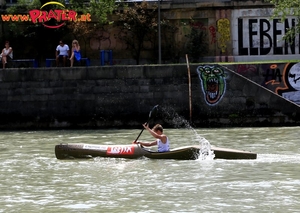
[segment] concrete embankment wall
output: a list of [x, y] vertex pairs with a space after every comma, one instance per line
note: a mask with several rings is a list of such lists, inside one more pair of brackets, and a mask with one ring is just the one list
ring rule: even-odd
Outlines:
[[183, 119], [191, 122], [194, 127], [258, 126], [299, 125], [300, 108], [295, 104], [285, 99], [269, 90], [226, 68], [218, 65], [190, 65], [191, 84], [189, 88], [187, 65], [124, 66], [90, 67], [21, 69], [10, 69], [0, 70], [0, 129], [14, 129], [27, 128], [40, 129], [63, 128], [124, 128], [141, 127], [141, 123], [147, 121], [149, 112], [154, 105], [160, 105], [160, 109], [153, 122], [161, 122], [166, 126], [175, 127], [180, 126]]

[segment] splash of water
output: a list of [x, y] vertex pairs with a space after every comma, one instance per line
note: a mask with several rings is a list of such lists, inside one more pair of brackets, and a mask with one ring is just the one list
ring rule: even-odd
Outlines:
[[172, 107], [164, 106], [160, 106], [160, 108], [159, 108], [162, 113], [162, 117], [164, 121], [170, 125], [171, 125], [175, 128], [178, 128], [183, 127], [189, 129], [193, 129], [187, 120], [177, 114], [177, 113]]
[[203, 141], [201, 144], [201, 148], [199, 152], [199, 155], [198, 160], [213, 160], [215, 156], [213, 151], [211, 150], [211, 146], [209, 142], [210, 141]]
[[215, 156], [213, 151], [211, 149], [211, 145], [209, 141], [205, 138], [198, 134], [196, 131], [190, 124], [187, 120], [177, 114], [173, 108], [169, 107], [161, 107], [160, 109], [163, 113], [163, 117], [166, 123], [173, 125], [175, 128], [182, 127], [183, 127], [193, 132], [192, 136], [195, 138], [191, 140], [197, 142], [201, 146], [199, 153], [198, 160], [213, 160]]

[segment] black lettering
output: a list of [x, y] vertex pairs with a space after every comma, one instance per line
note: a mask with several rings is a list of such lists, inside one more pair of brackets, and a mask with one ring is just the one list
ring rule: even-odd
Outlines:
[[[285, 54], [289, 54], [288, 49], [289, 46], [291, 50], [292, 55], [293, 54], [295, 54], [295, 37], [291, 38], [285, 41]], [[287, 33], [290, 28], [289, 25], [288, 19], [286, 19], [285, 22], [285, 34]], [[292, 19], [292, 28], [295, 27], [295, 19]]]
[[[280, 70], [277, 68], [275, 71], [275, 75], [278, 79], [279, 82], [283, 81], [282, 80], [282, 76]], [[276, 78], [275, 77], [275, 79], [276, 79]]]
[[257, 19], [249, 19], [249, 37], [250, 51], [250, 55], [258, 55], [258, 48], [254, 47], [253, 36], [257, 35], [258, 34], [257, 31], [254, 31], [254, 24], [258, 22]]
[[274, 80], [275, 77], [273, 71], [270, 73], [270, 69], [267, 69], [266, 72], [267, 73], [263, 75], [265, 78], [265, 82], [267, 82], [271, 80]]
[[[300, 32], [298, 36], [298, 41], [300, 41]], [[300, 53], [300, 45], [297, 46], [299, 46], [298, 49], [298, 53]]]
[[239, 18], [238, 21], [238, 45], [239, 51], [238, 49], [239, 55], [248, 55], [248, 49], [243, 47], [243, 41], [244, 43], [243, 36], [243, 19]]
[[[246, 20], [248, 19], [238, 18], [238, 55], [281, 55], [285, 54], [286, 55], [300, 53], [300, 46], [299, 44], [296, 50], [296, 43], [300, 42], [300, 34], [289, 38], [290, 39], [283, 40], [282, 36], [286, 34], [289, 30], [294, 28], [297, 24], [297, 18], [292, 18], [284, 20], [284, 22], [281, 22], [281, 19], [274, 19], [271, 21], [265, 18], [259, 19], [254, 18]], [[248, 28], [249, 35], [245, 34], [244, 25], [248, 20]]]
[[267, 69], [265, 74], [262, 75], [265, 77], [265, 82], [269, 82], [271, 80], [278, 82], [282, 82], [282, 75], [280, 71], [280, 69], [276, 68], [278, 69]]
[[273, 19], [273, 35], [274, 45], [273, 50], [274, 48], [274, 53], [272, 54], [276, 55], [280, 55], [283, 54], [283, 49], [282, 47], [278, 47], [277, 44], [277, 35], [281, 35], [282, 34], [281, 30], [277, 30], [277, 24], [280, 23], [280, 19]]
[[[260, 19], [260, 55], [266, 55], [270, 52], [272, 45], [272, 38], [268, 33], [269, 29], [270, 31], [271, 25], [268, 20], [264, 19]], [[269, 47], [264, 47], [264, 38], [267, 38], [269, 42]], [[264, 27], [266, 24], [267, 28], [265, 30]]]

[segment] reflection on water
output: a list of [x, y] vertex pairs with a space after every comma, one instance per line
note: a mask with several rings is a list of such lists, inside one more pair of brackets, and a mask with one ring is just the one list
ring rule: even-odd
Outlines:
[[[61, 143], [124, 144], [132, 143], [141, 130], [97, 130], [75, 131], [42, 131], [20, 132], [0, 132], [0, 158], [1, 162], [0, 173], [0, 212], [133, 212], [297, 212], [300, 206], [300, 189], [299, 170], [300, 154], [298, 138], [299, 127], [283, 127], [281, 128], [243, 128], [221, 129], [168, 129], [164, 130], [171, 140], [171, 148], [195, 144], [199, 145], [206, 140], [212, 145], [220, 147], [239, 149], [258, 153], [257, 160], [204, 160], [188, 161], [141, 159], [125, 159], [99, 158], [80, 160], [56, 160], [54, 152], [54, 145]], [[141, 135], [141, 140], [150, 140], [151, 136], [145, 132]]]

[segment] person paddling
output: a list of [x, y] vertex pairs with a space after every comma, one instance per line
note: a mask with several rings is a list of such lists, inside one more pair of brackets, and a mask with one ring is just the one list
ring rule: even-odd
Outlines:
[[156, 140], [152, 142], [141, 142], [136, 141], [132, 142], [135, 144], [139, 144], [147, 147], [157, 145], [158, 147], [158, 152], [165, 152], [169, 151], [169, 142], [170, 144], [168, 137], [164, 134], [163, 133], [163, 128], [160, 124], [156, 124], [152, 129], [150, 129], [148, 123], [144, 123], [146, 124], [143, 124], [144, 128], [149, 131], [149, 132]]

